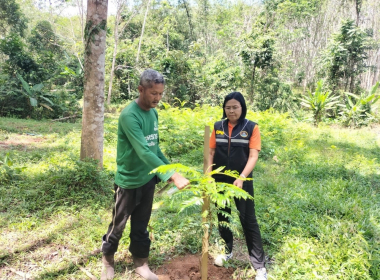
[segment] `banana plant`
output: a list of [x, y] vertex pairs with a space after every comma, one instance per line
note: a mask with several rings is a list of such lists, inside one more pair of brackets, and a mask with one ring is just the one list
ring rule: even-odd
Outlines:
[[[55, 105], [54, 104], [54, 103], [42, 93], [41, 89], [45, 86], [41, 83], [33, 85], [35, 86], [30, 86], [22, 77], [22, 76], [17, 73], [16, 75], [21, 82], [24, 90], [24, 91], [21, 92], [29, 98], [30, 105], [33, 107], [38, 107], [38, 102], [42, 106], [52, 111], [54, 110], [50, 107]], [[42, 99], [43, 101], [39, 102], [39, 99]], [[42, 103], [44, 100], [47, 103]]]
[[328, 92], [323, 92], [323, 81], [321, 80], [317, 82], [317, 86], [316, 91], [312, 93], [308, 89], [308, 94], [304, 97], [299, 100], [301, 100], [301, 104], [313, 112], [314, 123], [317, 127], [326, 111], [330, 109], [334, 109], [338, 106], [342, 106], [339, 101], [339, 96], [333, 96]]
[[[181, 212], [190, 207], [195, 207], [202, 208], [201, 215], [202, 221], [201, 225], [203, 230], [202, 248], [202, 252], [208, 255], [209, 233], [212, 227], [212, 216], [211, 207], [202, 207], [206, 197], [210, 201], [210, 205], [215, 205], [215, 211], [220, 212], [224, 215], [230, 217], [232, 216], [220, 210], [231, 205], [233, 198], [246, 199], [253, 199], [253, 197], [243, 190], [232, 184], [218, 182], [212, 177], [213, 175], [222, 174], [238, 179], [247, 180], [253, 180], [249, 178], [243, 179], [236, 171], [222, 170], [226, 167], [220, 167], [212, 171], [205, 174], [194, 169], [180, 164], [170, 164], [168, 165], [163, 165], [151, 171], [151, 173], [166, 173], [171, 171], [175, 171], [183, 175], [190, 180], [190, 185], [184, 189], [174, 194], [189, 194], [189, 199], [183, 202], [180, 212]], [[201, 267], [207, 267], [207, 256], [206, 258], [202, 258]], [[224, 226], [230, 227], [228, 223], [223, 223]], [[202, 274], [202, 280], [204, 279]]]
[[377, 82], [368, 92], [361, 95], [361, 103], [363, 107], [364, 105], [366, 115], [367, 113], [371, 113], [374, 108], [373, 106], [377, 103], [378, 100], [380, 100], [380, 94], [376, 94], [376, 92], [379, 86], [379, 82]]
[[346, 126], [352, 125], [356, 127], [361, 124], [360, 123], [364, 118], [369, 117], [371, 113], [374, 108], [374, 104], [380, 99], [380, 95], [375, 93], [380, 85], [378, 81], [367, 93], [363, 93], [359, 96], [348, 92], [345, 93], [346, 99], [345, 107], [341, 110], [340, 115], [341, 115]]

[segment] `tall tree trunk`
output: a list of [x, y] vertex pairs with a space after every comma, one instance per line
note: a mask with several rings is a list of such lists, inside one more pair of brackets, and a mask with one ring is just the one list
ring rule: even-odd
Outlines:
[[[202, 251], [200, 263], [201, 263], [201, 280], [207, 280], [208, 276], [208, 260], [209, 242], [209, 238], [211, 230], [210, 231], [209, 225], [211, 225], [210, 204], [210, 200], [208, 196], [203, 196], [202, 215], [202, 226], [203, 230], [202, 247]], [[203, 171], [205, 175], [209, 167], [208, 165], [209, 159], [209, 153], [210, 131], [210, 127], [205, 125], [204, 142], [204, 166]], [[203, 215], [207, 213], [207, 215]]]
[[89, 158], [97, 160], [101, 169], [103, 164], [103, 148], [104, 114], [104, 87], [105, 65], [106, 31], [108, 0], [88, 0], [87, 5], [87, 14], [85, 32], [85, 62], [84, 85], [84, 95], [82, 123], [81, 150], [80, 156], [81, 160]]
[[191, 16], [188, 5], [186, 1], [187, 0], [183, 0], [183, 3], [186, 11], [189, 27], [190, 31], [190, 35], [193, 40], [195, 40], [193, 33], [193, 26], [191, 20]]
[[126, 1], [122, 0], [121, 0], [117, 2], [117, 13], [115, 22], [114, 35], [114, 43], [113, 56], [110, 75], [109, 86], [108, 94], [107, 99], [107, 104], [110, 105], [111, 96], [112, 94], [113, 80], [115, 68], [116, 59], [119, 40], [120, 35], [123, 34], [124, 31], [126, 27], [132, 19], [137, 12], [137, 10], [132, 14], [127, 22], [126, 21], [120, 30], [119, 29], [119, 25], [121, 21], [121, 15], [126, 5]]
[[254, 84], [255, 76], [256, 66], [254, 63], [253, 68], [251, 82], [251, 101], [253, 100], [254, 94]]
[[167, 34], [166, 39], [167, 43], [166, 41], [167, 45], [167, 54], [169, 51], [169, 27], [167, 30], [167, 33], [166, 36]]
[[209, 40], [208, 36], [209, 32], [208, 27], [208, 19], [209, 11], [208, 0], [203, 0], [203, 12], [202, 10], [203, 15], [202, 26], [203, 24], [202, 30], [203, 28], [203, 35], [205, 40], [205, 44], [206, 54], [208, 54], [210, 53], [209, 44]]
[[350, 77], [350, 83], [349, 88], [351, 93], [356, 93], [354, 92], [355, 86], [355, 75], [353, 72]]
[[139, 61], [139, 55], [144, 32], [146, 20], [149, 8], [150, 2], [150, 0], [148, 0], [147, 6], [144, 18], [141, 34], [139, 43], [138, 48], [137, 56], [136, 59], [136, 63], [140, 62]]
[[83, 45], [84, 45], [85, 41], [84, 43], [84, 12], [83, 1], [81, 0], [76, 0], [76, 3], [78, 8], [80, 24], [81, 24], [81, 37]]
[[113, 78], [114, 74], [115, 66], [117, 51], [119, 35], [118, 32], [118, 28], [120, 21], [122, 9], [125, 6], [121, 5], [123, 6], [118, 6], [118, 8], [116, 16], [114, 31], [114, 45], [112, 62], [110, 74], [109, 85], [107, 100], [107, 104], [110, 105], [111, 96], [113, 83]]
[[[379, 74], [379, 68], [377, 67], [375, 67], [373, 76], [372, 85], [376, 84], [376, 82], [380, 79]], [[380, 65], [380, 50], [377, 50], [376, 63], [373, 64], [375, 65]]]
[[362, 0], [355, 0], [355, 4], [356, 16], [356, 25], [358, 28], [359, 24], [360, 15]]
[[[109, 86], [107, 100], [107, 104], [110, 105], [111, 96], [113, 84], [113, 81], [115, 66], [117, 51], [118, 41], [118, 37], [119, 36], [115, 35], [115, 39], [114, 46], [112, 63], [111, 68], [109, 82]], [[115, 25], [115, 33], [117, 28]]]

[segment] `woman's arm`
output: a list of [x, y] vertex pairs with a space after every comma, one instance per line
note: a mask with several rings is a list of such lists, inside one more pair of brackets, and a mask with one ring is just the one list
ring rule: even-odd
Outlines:
[[[250, 149], [249, 153], [249, 157], [245, 167], [243, 171], [241, 172], [240, 176], [244, 178], [245, 178], [251, 173], [255, 166], [258, 159], [259, 151], [255, 149]], [[243, 184], [243, 180], [237, 179], [236, 179], [233, 184], [236, 186], [239, 186], [237, 187], [242, 188]]]
[[212, 165], [213, 165], [213, 161], [215, 153], [215, 148], [210, 148], [209, 151], [208, 166], [207, 172], [211, 172], [213, 170]]

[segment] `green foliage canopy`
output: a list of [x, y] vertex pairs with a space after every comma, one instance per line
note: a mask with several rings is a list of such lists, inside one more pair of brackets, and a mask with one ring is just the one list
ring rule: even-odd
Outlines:
[[19, 36], [24, 36], [27, 25], [27, 20], [20, 10], [19, 4], [14, 0], [2, 0], [0, 3], [0, 29], [2, 34], [15, 33], [21, 35]]

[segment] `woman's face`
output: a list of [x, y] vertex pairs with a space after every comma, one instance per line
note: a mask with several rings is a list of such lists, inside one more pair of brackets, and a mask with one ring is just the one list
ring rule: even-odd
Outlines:
[[236, 123], [240, 117], [242, 113], [242, 108], [240, 102], [234, 99], [230, 99], [232, 100], [227, 101], [224, 108], [226, 115], [229, 121], [233, 123]]

